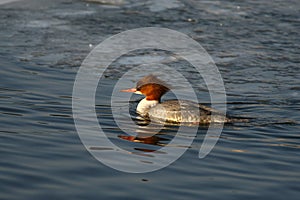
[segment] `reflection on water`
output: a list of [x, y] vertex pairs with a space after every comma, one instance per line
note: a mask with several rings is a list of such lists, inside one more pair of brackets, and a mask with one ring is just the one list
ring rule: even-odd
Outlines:
[[[140, 143], [155, 145], [159, 146], [163, 146], [166, 144], [161, 142], [165, 141], [163, 142], [169, 141], [169, 139], [167, 139], [154, 135], [156, 136], [151, 136], [149, 137], [145, 136], [139, 137], [141, 136], [130, 136], [122, 135], [118, 135], [119, 138], [129, 141]], [[150, 150], [148, 151], [152, 151], [154, 150]]]

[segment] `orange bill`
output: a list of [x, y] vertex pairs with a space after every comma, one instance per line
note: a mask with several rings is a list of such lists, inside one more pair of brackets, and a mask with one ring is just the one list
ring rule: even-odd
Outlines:
[[133, 93], [136, 92], [136, 88], [130, 88], [132, 89], [128, 89], [120, 90], [120, 92], [129, 92]]

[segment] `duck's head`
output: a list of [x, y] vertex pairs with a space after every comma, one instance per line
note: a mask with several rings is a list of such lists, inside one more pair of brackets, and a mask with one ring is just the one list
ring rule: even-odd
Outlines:
[[160, 101], [160, 99], [164, 94], [170, 90], [168, 84], [166, 84], [166, 83], [155, 76], [151, 74], [144, 77], [138, 81], [135, 88], [121, 90], [121, 92], [130, 92], [138, 94], [142, 94], [142, 95], [146, 96], [146, 100], [155, 100]]

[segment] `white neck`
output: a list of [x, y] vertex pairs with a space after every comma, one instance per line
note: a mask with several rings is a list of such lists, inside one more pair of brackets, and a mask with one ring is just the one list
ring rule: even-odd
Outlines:
[[146, 100], [146, 98], [145, 98], [143, 99], [142, 99], [139, 103], [137, 107], [137, 111], [136, 109], [137, 113], [139, 113], [141, 115], [147, 115], [150, 108], [154, 107], [155, 106], [159, 103], [157, 100]]

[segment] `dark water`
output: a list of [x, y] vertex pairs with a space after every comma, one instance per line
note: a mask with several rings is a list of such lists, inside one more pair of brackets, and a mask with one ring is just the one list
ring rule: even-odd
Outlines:
[[[259, 199], [298, 199], [300, 192], [300, 139], [299, 135], [300, 107], [300, 36], [300, 1], [251, 1], [243, 2], [221, 1], [196, 1], [192, 0], [180, 1], [115, 1], [111, 4], [97, 4], [72, 0], [48, 1], [28, 0], [0, 6], [0, 64], [1, 68], [0, 91], [1, 102], [0, 107], [0, 199], [131, 199]], [[129, 174], [117, 171], [102, 164], [96, 160], [86, 151], [77, 134], [72, 116], [72, 92], [74, 79], [81, 63], [93, 47], [108, 37], [122, 31], [146, 26], [165, 27], [183, 32], [198, 41], [214, 59], [223, 77], [226, 89], [229, 113], [254, 118], [249, 124], [225, 126], [220, 139], [210, 154], [205, 159], [198, 159], [199, 148], [205, 134], [205, 127], [200, 127], [197, 136], [192, 145], [181, 158], [169, 166], [159, 171], [143, 174]], [[98, 93], [96, 110], [105, 126], [108, 137], [125, 148], [139, 151], [153, 149], [171, 140], [174, 135], [173, 128], [166, 129], [163, 134], [144, 142], [149, 144], [130, 142], [111, 121], [109, 100], [110, 89], [117, 79], [114, 73], [109, 73], [103, 80], [103, 91]], [[121, 67], [141, 58], [133, 55], [129, 62], [126, 57], [119, 62]], [[198, 92], [203, 93], [203, 100], [207, 101], [207, 92], [203, 83], [199, 82]], [[199, 80], [190, 73], [191, 80]], [[132, 81], [123, 87], [132, 87]], [[152, 54], [149, 59], [157, 59]], [[119, 67], [120, 72], [126, 68]]]

